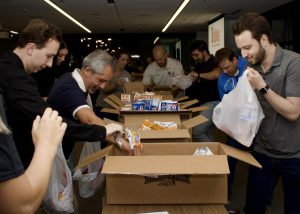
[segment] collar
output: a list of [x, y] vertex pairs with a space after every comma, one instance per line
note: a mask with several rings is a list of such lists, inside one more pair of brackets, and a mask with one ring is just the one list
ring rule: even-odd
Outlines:
[[85, 87], [84, 82], [80, 74], [79, 75], [80, 69], [76, 68], [75, 69], [72, 73], [72, 76], [75, 80], [83, 92], [87, 92], [86, 88]]

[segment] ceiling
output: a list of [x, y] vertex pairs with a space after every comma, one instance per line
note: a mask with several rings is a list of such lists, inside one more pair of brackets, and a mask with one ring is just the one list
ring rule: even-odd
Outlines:
[[[53, 0], [51, 1], [60, 7], [89, 29], [94, 33], [156, 33], [160, 32], [182, 2], [182, 0], [115, 0], [115, 4], [109, 5], [107, 0]], [[292, 0], [262, 0], [258, 1], [250, 0], [191, 0], [186, 7], [166, 32], [174, 33], [172, 32], [194, 32], [207, 29], [207, 22], [221, 14], [235, 14], [246, 11], [254, 11], [261, 13], [272, 9], [291, 1]], [[55, 10], [42, 0], [0, 0], [0, 18], [1, 28], [17, 31], [21, 31], [28, 21], [34, 18], [42, 18], [54, 23], [62, 29], [63, 33], [70, 34], [85, 33], [85, 31]]]

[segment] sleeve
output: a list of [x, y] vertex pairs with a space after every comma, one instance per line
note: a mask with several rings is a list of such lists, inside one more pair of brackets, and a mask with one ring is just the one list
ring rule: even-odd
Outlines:
[[218, 89], [220, 97], [221, 101], [223, 97], [225, 92], [224, 89], [222, 78], [222, 75], [220, 75], [218, 79]]
[[143, 75], [143, 84], [146, 85], [150, 85], [152, 82], [151, 76], [152, 66], [150, 66], [153, 64], [151, 64], [149, 65], [148, 65]]
[[106, 129], [104, 126], [92, 125], [82, 124], [78, 124], [72, 121], [65, 118], [64, 119], [64, 120], [67, 124], [67, 129], [64, 136], [64, 139], [68, 141], [104, 141], [106, 137]]
[[[19, 154], [16, 148], [15, 144], [13, 140], [12, 134], [8, 134], [0, 133], [0, 182], [17, 177], [24, 173], [24, 171], [25, 171], [20, 159]], [[5, 125], [6, 126], [7, 126], [2, 97], [0, 94], [0, 118], [2, 123], [1, 126]]]
[[125, 77], [127, 77], [130, 83], [131, 81], [132, 83], [132, 78], [130, 73], [129, 72], [125, 70], [125, 74], [124, 72]]
[[180, 61], [176, 60], [174, 61], [177, 62], [173, 64], [175, 65], [173, 69], [174, 69], [174, 75], [175, 77], [184, 75], [184, 72], [183, 67]]
[[300, 58], [299, 56], [295, 58], [289, 63], [287, 70], [285, 82], [285, 93], [286, 97], [300, 97], [300, 74], [299, 70], [300, 66]]
[[89, 108], [88, 103], [87, 105], [86, 100], [84, 92], [77, 85], [69, 83], [66, 81], [61, 81], [56, 83], [50, 93], [47, 101], [51, 107], [58, 111], [63, 116], [70, 118], [74, 117], [75, 113], [81, 108], [84, 107]]

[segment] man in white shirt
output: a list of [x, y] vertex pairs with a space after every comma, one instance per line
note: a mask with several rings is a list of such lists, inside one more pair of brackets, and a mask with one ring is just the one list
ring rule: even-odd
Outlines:
[[167, 53], [164, 47], [160, 45], [158, 45], [153, 48], [153, 56], [155, 61], [148, 65], [144, 73], [143, 78], [143, 82], [146, 88], [156, 87], [163, 88], [168, 88], [172, 89], [175, 85], [177, 80], [179, 77], [184, 75], [184, 72], [182, 64], [178, 60], [167, 57]]

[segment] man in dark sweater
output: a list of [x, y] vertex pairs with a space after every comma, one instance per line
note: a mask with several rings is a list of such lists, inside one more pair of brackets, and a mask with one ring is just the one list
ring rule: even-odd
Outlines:
[[[53, 58], [57, 53], [59, 46], [62, 41], [62, 35], [59, 29], [54, 25], [39, 19], [35, 19], [29, 23], [20, 34], [18, 43], [15, 49], [4, 54], [0, 60], [0, 87], [3, 92], [3, 96], [6, 105], [5, 108], [7, 115], [8, 125], [13, 129], [13, 137], [22, 162], [26, 169], [32, 159], [34, 148], [31, 136], [31, 130], [32, 124], [37, 115], [42, 115], [47, 107], [47, 105], [40, 95], [35, 80], [29, 75], [47, 67], [51, 67], [53, 62]], [[68, 125], [64, 138], [68, 142], [84, 140], [85, 141], [102, 141], [111, 136], [114, 131], [122, 131], [122, 127], [116, 124], [105, 126], [76, 124], [70, 121], [66, 121]]]

